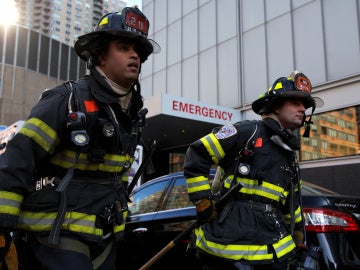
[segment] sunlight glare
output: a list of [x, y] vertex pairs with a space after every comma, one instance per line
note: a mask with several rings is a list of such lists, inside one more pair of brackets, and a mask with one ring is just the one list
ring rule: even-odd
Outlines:
[[15, 4], [13, 0], [0, 0], [0, 24], [7, 25], [15, 24], [17, 21], [18, 14], [16, 9]]

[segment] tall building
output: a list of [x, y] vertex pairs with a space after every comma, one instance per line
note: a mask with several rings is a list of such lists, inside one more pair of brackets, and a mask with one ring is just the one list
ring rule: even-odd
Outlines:
[[72, 46], [78, 36], [91, 31], [102, 16], [110, 11], [117, 11], [126, 6], [126, 2], [118, 0], [40, 0], [14, 0], [19, 14], [18, 24], [29, 28], [68, 45]]
[[126, 1], [116, 0], [104, 0], [103, 7], [103, 14], [106, 14], [112, 12], [120, 11], [125, 7], [127, 6], [127, 2]]

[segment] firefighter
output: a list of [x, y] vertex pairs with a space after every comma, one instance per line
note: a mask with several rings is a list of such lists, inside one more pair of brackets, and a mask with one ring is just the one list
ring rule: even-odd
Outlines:
[[[288, 260], [296, 254], [297, 248], [303, 247], [304, 229], [300, 194], [301, 184], [295, 152], [301, 148], [294, 131], [305, 124], [309, 126], [311, 119], [306, 119], [305, 110], [312, 107], [311, 117], [317, 105], [316, 99], [311, 96], [311, 81], [302, 73], [295, 71], [290, 76], [278, 78], [267, 91], [251, 104], [253, 111], [261, 116], [262, 120], [244, 121], [215, 128], [211, 133], [191, 144], [187, 151], [184, 163], [184, 173], [187, 183], [189, 198], [196, 207], [199, 225], [194, 231], [193, 245], [206, 270], [216, 270], [239, 269], [243, 270], [266, 269], [286, 269]], [[224, 174], [220, 192], [223, 194], [235, 184], [240, 183], [242, 187], [236, 195], [232, 197], [229, 203], [220, 209], [217, 209], [208, 179], [209, 171], [213, 165], [219, 166]]]
[[120, 12], [106, 14], [98, 22], [93, 32], [80, 36], [75, 43], [75, 51], [82, 60], [86, 61], [90, 73], [80, 80], [66, 82], [52, 89], [44, 91], [19, 132], [9, 143], [6, 150], [0, 157], [0, 231], [15, 231], [14, 241], [18, 251], [19, 269], [115, 269], [115, 242], [123, 237], [127, 212], [127, 192], [128, 176], [147, 110], [143, 106], [143, 102], [138, 78], [142, 63], [146, 61], [149, 55], [160, 51], [159, 45], [148, 37], [149, 21], [137, 7], [126, 7]]

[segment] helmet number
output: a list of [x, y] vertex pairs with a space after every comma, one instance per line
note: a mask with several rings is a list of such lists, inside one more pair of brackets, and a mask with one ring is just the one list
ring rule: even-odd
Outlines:
[[302, 91], [308, 93], [310, 93], [312, 89], [312, 86], [310, 80], [302, 73], [296, 73], [293, 79], [294, 81], [294, 85], [297, 90]]
[[127, 30], [135, 32], [137, 31], [141, 32], [143, 35], [147, 36], [148, 32], [149, 25], [147, 19], [142, 16], [139, 14], [132, 12], [127, 12], [125, 18], [125, 23], [130, 29]]

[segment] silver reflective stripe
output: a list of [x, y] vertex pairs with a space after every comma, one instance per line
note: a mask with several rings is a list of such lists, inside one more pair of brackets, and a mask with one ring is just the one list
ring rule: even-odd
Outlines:
[[187, 184], [188, 188], [195, 188], [201, 186], [210, 184], [208, 183], [208, 179], [205, 179], [205, 180], [197, 182], [189, 183]]
[[273, 195], [280, 198], [281, 197], [284, 195], [282, 193], [266, 187], [262, 186], [254, 185], [246, 183], [241, 183], [243, 184], [243, 188], [248, 188], [246, 189], [253, 190], [254, 192], [254, 193], [259, 190]]
[[209, 151], [210, 150], [214, 153], [209, 153], [211, 154], [215, 155], [215, 156], [217, 160], [217, 161], [221, 159], [222, 157], [216, 146], [210, 136], [205, 136], [203, 139], [207, 141], [210, 147], [211, 148], [207, 150]]
[[[232, 244], [231, 246], [235, 246], [239, 248], [238, 249], [234, 249], [232, 250], [228, 248], [230, 245], [225, 245], [227, 249], [224, 249], [224, 245], [219, 246], [219, 248], [212, 247], [208, 245], [204, 238], [199, 235], [198, 235], [197, 239], [201, 245], [202, 246], [206, 249], [211, 251], [216, 254], [226, 255], [226, 257], [233, 256], [247, 256], [266, 255], [270, 253], [266, 249], [250, 250], [248, 249], [249, 245], [242, 245]], [[243, 247], [243, 249], [240, 248]]]

